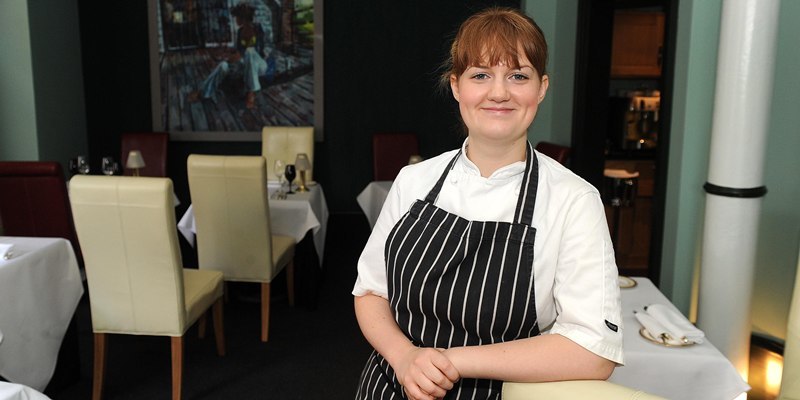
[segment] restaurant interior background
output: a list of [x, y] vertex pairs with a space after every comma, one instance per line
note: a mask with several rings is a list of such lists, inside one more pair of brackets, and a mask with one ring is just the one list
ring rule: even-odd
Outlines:
[[[0, 159], [67, 160], [79, 154], [88, 154], [94, 166], [106, 155], [118, 156], [120, 133], [152, 130], [147, 1], [102, 4], [85, 0], [75, 2], [6, 0], [0, 3], [0, 55]], [[358, 213], [355, 196], [371, 179], [371, 133], [382, 131], [418, 133], [422, 155], [428, 157], [461, 144], [456, 107], [446, 93], [436, 92], [437, 69], [445, 54], [448, 34], [468, 15], [487, 5], [519, 5], [514, 1], [469, 1], [447, 0], [416, 6], [391, 1], [327, 2], [324, 12], [325, 139], [317, 144], [314, 169], [333, 213]], [[670, 87], [648, 87], [642, 97], [654, 97], [653, 88], [672, 99], [659, 102], [661, 125], [652, 159], [659, 165], [653, 176], [655, 189], [664, 191], [653, 202], [662, 222], [656, 223], [661, 269], [656, 284], [685, 314], [691, 315], [700, 256], [703, 209], [713, 105], [721, 0], [672, 0], [668, 9], [675, 24], [673, 34], [675, 63]], [[753, 302], [753, 332], [779, 343], [783, 341], [800, 237], [799, 181], [800, 119], [800, 82], [795, 77], [800, 55], [796, 40], [800, 33], [800, 2], [782, 1], [775, 78], [764, 182], [769, 190], [762, 207]], [[577, 117], [581, 109], [588, 115], [599, 111], [583, 102], [589, 81], [580, 81], [581, 67], [576, 61], [586, 22], [579, 11], [590, 1], [524, 0], [523, 7], [540, 23], [551, 45], [551, 88], [530, 136], [533, 142], [544, 140], [577, 146], [573, 157], [600, 164], [587, 179], [595, 184], [608, 158], [607, 135], [590, 136], [601, 148], [580, 141], [594, 125]], [[260, 142], [171, 142], [168, 169], [179, 198], [189, 204], [185, 159], [191, 153], [226, 154], [260, 154]], [[584, 63], [590, 73], [600, 67]], [[605, 2], [630, 5], [636, 1]], [[593, 156], [581, 155], [594, 148]]]

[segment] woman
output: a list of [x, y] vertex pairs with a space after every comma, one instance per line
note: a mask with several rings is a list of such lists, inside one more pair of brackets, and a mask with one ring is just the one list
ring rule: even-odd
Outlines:
[[358, 264], [359, 276], [354, 288], [356, 316], [363, 333], [375, 350], [362, 373], [357, 399], [393, 398], [430, 399], [472, 399], [499, 398], [503, 381], [531, 382], [579, 379], [607, 379], [616, 364], [623, 363], [621, 320], [616, 265], [601, 200], [595, 188], [553, 160], [534, 151], [527, 139], [527, 131], [550, 84], [545, 69], [548, 48], [537, 24], [516, 9], [492, 8], [474, 15], [462, 24], [452, 46], [444, 79], [452, 90], [468, 135], [461, 148], [404, 168], [395, 181]]

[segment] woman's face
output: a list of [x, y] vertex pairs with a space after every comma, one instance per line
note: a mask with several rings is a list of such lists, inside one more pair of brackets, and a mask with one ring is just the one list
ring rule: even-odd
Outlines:
[[527, 129], [533, 121], [540, 103], [544, 98], [549, 82], [548, 76], [540, 77], [524, 55], [519, 60], [520, 68], [516, 69], [503, 63], [493, 66], [469, 66], [460, 77], [451, 76], [450, 83], [455, 98], [458, 102], [461, 115], [471, 137], [500, 141], [514, 141], [527, 135]]

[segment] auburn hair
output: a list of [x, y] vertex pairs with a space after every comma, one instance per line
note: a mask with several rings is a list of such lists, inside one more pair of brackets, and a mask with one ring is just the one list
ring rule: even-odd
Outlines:
[[474, 14], [462, 23], [451, 46], [449, 56], [444, 65], [441, 81], [443, 86], [448, 87], [451, 76], [459, 77], [469, 66], [492, 66], [502, 63], [519, 69], [519, 59], [522, 54], [528, 59], [541, 78], [545, 75], [548, 51], [546, 42], [543, 32], [533, 20], [518, 9], [502, 7], [492, 7]]

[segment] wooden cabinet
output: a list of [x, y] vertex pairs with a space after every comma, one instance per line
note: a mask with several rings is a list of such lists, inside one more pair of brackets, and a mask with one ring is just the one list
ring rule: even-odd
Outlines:
[[653, 78], [660, 77], [661, 71], [664, 34], [664, 13], [660, 12], [625, 11], [617, 11], [614, 16], [611, 63], [611, 78]]

